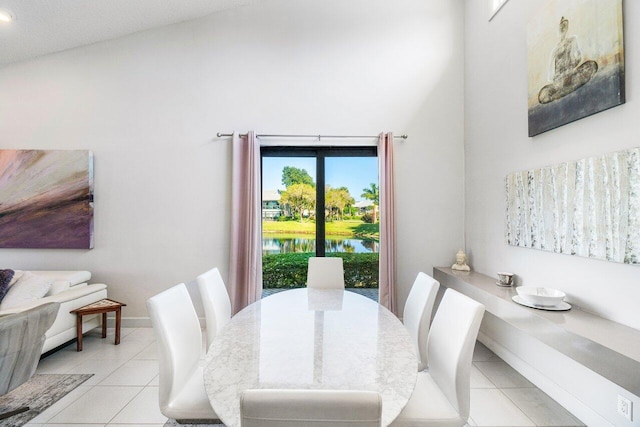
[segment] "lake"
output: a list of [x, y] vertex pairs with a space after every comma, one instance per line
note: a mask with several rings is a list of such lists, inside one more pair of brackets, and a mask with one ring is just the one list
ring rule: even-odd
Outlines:
[[[308, 235], [263, 235], [262, 244], [262, 251], [263, 255], [269, 254], [315, 252], [315, 245], [316, 239]], [[378, 253], [379, 249], [379, 243], [374, 240], [347, 238], [340, 236], [326, 236], [326, 252], [351, 253]]]

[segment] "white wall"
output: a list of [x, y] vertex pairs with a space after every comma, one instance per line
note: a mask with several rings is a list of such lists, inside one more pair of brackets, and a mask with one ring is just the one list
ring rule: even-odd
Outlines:
[[349, 1], [273, 0], [191, 21], [0, 68], [0, 148], [47, 149], [91, 149], [95, 158], [95, 249], [86, 251], [0, 249], [1, 267], [23, 269], [89, 269], [97, 281], [108, 283], [110, 297], [128, 303], [124, 317], [147, 317], [144, 299], [180, 281], [192, 281], [197, 274], [218, 265], [226, 278], [229, 246], [230, 158], [229, 141], [215, 139], [216, 132], [255, 130], [264, 133], [374, 134], [387, 130], [411, 135], [409, 141], [396, 144], [400, 301], [402, 305], [417, 271], [452, 263], [454, 253], [462, 245], [463, 137], [463, 5], [461, 1]]
[[496, 271], [510, 270], [519, 275], [522, 284], [552, 287], [565, 290], [571, 302], [612, 320], [640, 329], [640, 316], [637, 309], [640, 298], [640, 267], [508, 246], [504, 241], [504, 214], [505, 210], [504, 179], [508, 173], [574, 160], [637, 146], [640, 142], [640, 105], [636, 103], [640, 95], [640, 30], [635, 23], [640, 22], [640, 2], [624, 1], [625, 28], [626, 84], [627, 103], [531, 138], [527, 137], [527, 67], [526, 24], [544, 5], [544, 0], [508, 2], [492, 21], [488, 22], [488, 1], [467, 1], [465, 11], [465, 121], [466, 247], [476, 271], [493, 276]]

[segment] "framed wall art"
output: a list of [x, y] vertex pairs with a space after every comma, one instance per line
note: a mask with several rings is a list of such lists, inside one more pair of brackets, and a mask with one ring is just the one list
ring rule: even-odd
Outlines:
[[640, 147], [521, 172], [510, 173], [505, 179], [506, 204], [505, 236], [508, 244], [512, 245], [635, 265], [640, 265]]
[[539, 13], [529, 22], [527, 31], [528, 67], [528, 125], [530, 137], [624, 103], [625, 99], [623, 31], [622, 0], [549, 0]]
[[86, 150], [6, 150], [0, 150], [0, 248], [42, 248], [93, 249], [93, 157], [91, 152]]

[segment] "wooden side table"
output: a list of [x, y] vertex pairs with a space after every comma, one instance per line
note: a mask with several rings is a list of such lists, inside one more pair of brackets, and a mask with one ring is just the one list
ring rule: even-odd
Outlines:
[[121, 308], [127, 305], [110, 299], [103, 299], [96, 302], [70, 311], [70, 313], [77, 315], [77, 350], [78, 352], [82, 351], [82, 341], [83, 337], [82, 322], [82, 315], [102, 314], [102, 338], [106, 338], [107, 332], [107, 312], [116, 312], [115, 335], [115, 345], [120, 344], [121, 314]]

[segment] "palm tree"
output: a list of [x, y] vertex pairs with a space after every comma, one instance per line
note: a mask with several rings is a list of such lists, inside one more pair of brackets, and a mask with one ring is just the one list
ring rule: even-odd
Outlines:
[[372, 220], [374, 224], [377, 222], [377, 209], [379, 205], [379, 188], [375, 183], [371, 183], [369, 187], [363, 189], [361, 196], [373, 202], [373, 209]]

